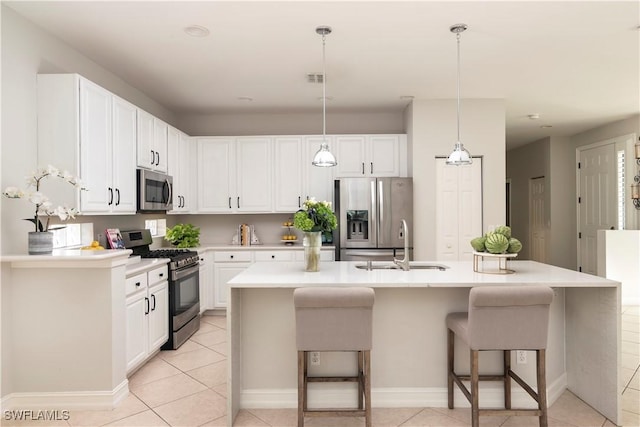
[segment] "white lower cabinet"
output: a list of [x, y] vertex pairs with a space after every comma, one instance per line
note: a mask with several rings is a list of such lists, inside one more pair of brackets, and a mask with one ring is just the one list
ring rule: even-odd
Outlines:
[[213, 265], [213, 252], [199, 252], [200, 259], [199, 282], [200, 311], [200, 315], [206, 310], [214, 309]]
[[160, 348], [168, 340], [168, 317], [169, 313], [168, 304], [168, 297], [167, 266], [163, 265], [148, 272], [135, 275], [126, 278], [126, 366], [128, 374], [138, 367]]
[[[212, 260], [213, 262], [213, 278], [212, 282], [205, 282], [206, 279], [201, 270], [200, 282], [201, 288], [205, 288], [209, 290], [201, 293], [201, 300], [209, 291], [213, 298], [212, 305], [208, 306], [207, 309], [226, 309], [229, 290], [228, 282], [247, 268], [254, 262], [267, 262], [271, 261], [278, 262], [304, 261], [304, 250], [301, 248], [293, 250], [285, 250], [279, 249], [214, 251], [208, 253], [213, 254]], [[321, 261], [334, 261], [334, 249], [321, 249]]]

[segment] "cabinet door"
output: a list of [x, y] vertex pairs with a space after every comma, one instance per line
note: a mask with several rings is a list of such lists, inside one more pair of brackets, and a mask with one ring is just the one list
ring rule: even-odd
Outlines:
[[275, 204], [274, 208], [276, 212], [287, 212], [291, 213], [297, 211], [301, 206], [304, 197], [303, 192], [303, 170], [307, 170], [304, 166], [306, 159], [302, 160], [304, 155], [303, 139], [300, 137], [277, 137], [274, 142], [275, 158]]
[[167, 137], [168, 126], [165, 122], [154, 117], [153, 146], [153, 150], [155, 153], [155, 158], [153, 164], [153, 169], [165, 173], [167, 172], [167, 158], [168, 160]]
[[235, 210], [241, 212], [272, 212], [273, 208], [272, 191], [272, 168], [273, 164], [272, 151], [272, 142], [271, 138], [258, 137], [260, 138], [236, 138], [236, 187], [237, 191], [236, 200], [232, 200]]
[[198, 185], [198, 212], [217, 212], [228, 213], [232, 212], [232, 193], [235, 200], [235, 190], [232, 185], [232, 179], [235, 173], [234, 141], [230, 138], [198, 138], [197, 143]]
[[368, 175], [368, 169], [365, 168], [365, 154], [366, 136], [336, 136], [335, 141], [337, 156], [337, 169], [336, 177], [360, 177]]
[[[305, 184], [304, 199], [314, 198], [319, 201], [333, 201], [333, 187], [334, 175], [336, 171], [336, 167], [316, 167], [311, 164], [313, 157], [320, 147], [322, 141], [322, 137], [307, 137], [305, 141], [305, 154], [302, 163], [304, 167], [305, 179]], [[332, 137], [327, 137], [330, 150], [335, 153], [335, 144]], [[338, 157], [338, 166], [341, 161]]]
[[214, 304], [215, 308], [226, 308], [228, 295], [228, 282], [234, 277], [243, 271], [251, 265], [250, 263], [216, 263], [214, 266]]
[[180, 141], [179, 160], [180, 168], [178, 176], [180, 183], [181, 206], [180, 210], [185, 213], [191, 212], [192, 208], [195, 204], [193, 198], [196, 192], [192, 190], [196, 182], [195, 172], [196, 170], [193, 157], [193, 140], [180, 131]]
[[173, 177], [173, 209], [168, 213], [178, 213], [182, 211], [182, 203], [181, 198], [182, 194], [183, 184], [180, 174], [182, 167], [180, 160], [180, 151], [181, 147], [180, 140], [180, 131], [172, 127], [168, 127], [167, 134], [167, 141], [168, 159], [167, 170], [169, 175]]
[[88, 191], [81, 192], [81, 204], [80, 211], [85, 212], [102, 212], [109, 211], [114, 201], [114, 190], [112, 184], [112, 95], [107, 91], [84, 79], [80, 79], [80, 127], [81, 155], [80, 161], [82, 178]]
[[147, 307], [147, 290], [145, 289], [131, 296], [126, 299], [126, 370], [129, 372], [136, 367], [146, 358], [147, 353], [148, 322], [146, 313]]
[[155, 161], [154, 136], [154, 117], [145, 111], [138, 109], [137, 113], [137, 166], [148, 169], [153, 169]]
[[149, 288], [149, 311], [148, 320], [149, 324], [148, 329], [148, 338], [149, 336], [148, 347], [150, 353], [161, 347], [168, 339], [168, 317], [169, 313], [168, 304], [168, 283], [165, 281]]
[[365, 171], [367, 175], [379, 177], [393, 177], [400, 176], [399, 143], [399, 137], [396, 135], [381, 135], [379, 136], [369, 136], [367, 140], [367, 150], [365, 166]]
[[199, 286], [200, 295], [200, 312], [201, 314], [206, 310], [214, 309], [214, 289], [213, 266], [213, 260], [210, 252], [200, 254]]
[[113, 101], [113, 165], [112, 172], [113, 176], [114, 200], [112, 204], [112, 210], [123, 213], [136, 213], [136, 164], [135, 157], [136, 153], [137, 111], [135, 106], [119, 98], [114, 96]]

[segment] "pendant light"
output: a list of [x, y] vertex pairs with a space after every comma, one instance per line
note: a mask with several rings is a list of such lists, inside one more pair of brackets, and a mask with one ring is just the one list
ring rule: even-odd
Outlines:
[[326, 77], [325, 54], [325, 37], [331, 33], [331, 27], [327, 26], [321, 26], [316, 28], [316, 32], [322, 36], [322, 52], [323, 70], [322, 74], [323, 94], [322, 98], [323, 106], [323, 139], [320, 148], [316, 153], [312, 161], [312, 165], [320, 167], [329, 167], [336, 166], [337, 162], [333, 154], [330, 152], [326, 137]]
[[466, 24], [456, 24], [450, 27], [450, 31], [456, 34], [457, 44], [457, 141], [452, 152], [448, 157], [445, 164], [452, 165], [467, 165], [472, 164], [472, 159], [470, 154], [464, 147], [460, 140], [460, 41], [461, 33], [465, 31], [468, 27]]

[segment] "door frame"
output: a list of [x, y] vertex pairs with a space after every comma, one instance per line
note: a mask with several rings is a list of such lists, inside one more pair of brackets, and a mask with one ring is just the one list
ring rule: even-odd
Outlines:
[[580, 170], [578, 167], [582, 151], [609, 145], [614, 145], [614, 149], [618, 152], [622, 146], [625, 153], [625, 184], [624, 188], [625, 222], [625, 229], [637, 229], [639, 224], [637, 216], [632, 214], [636, 211], [632, 204], [627, 201], [630, 196], [630, 190], [629, 186], [636, 172], [636, 161], [634, 153], [634, 146], [636, 139], [636, 134], [632, 133], [615, 137], [576, 147], [576, 158], [575, 162], [576, 178], [576, 192], [575, 199], [576, 221], [576, 231], [575, 235], [577, 251], [577, 266], [581, 266], [581, 255], [580, 240], [578, 237], [578, 232], [580, 224], [580, 207], [578, 201], [581, 193], [580, 182]]

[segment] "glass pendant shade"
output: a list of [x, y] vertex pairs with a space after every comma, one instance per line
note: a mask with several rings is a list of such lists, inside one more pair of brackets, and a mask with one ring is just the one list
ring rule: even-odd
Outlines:
[[448, 157], [445, 164], [452, 165], [468, 165], [472, 164], [472, 158], [470, 154], [464, 147], [462, 143], [457, 142], [454, 147], [453, 151]]
[[312, 166], [325, 167], [329, 167], [336, 166], [337, 162], [334, 156], [330, 151], [328, 145], [325, 140], [321, 145], [320, 149], [316, 153], [312, 161]]

